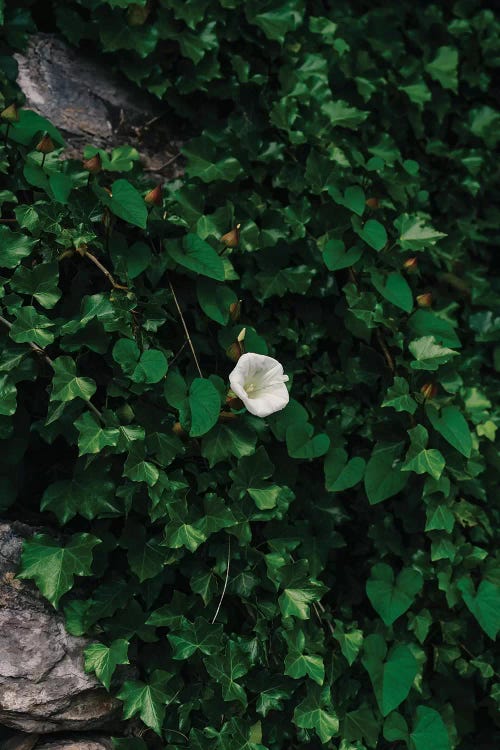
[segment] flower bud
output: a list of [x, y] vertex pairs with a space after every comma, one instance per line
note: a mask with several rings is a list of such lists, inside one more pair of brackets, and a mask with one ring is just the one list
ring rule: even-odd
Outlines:
[[226, 354], [231, 361], [237, 362], [243, 353], [243, 349], [238, 341], [231, 344], [226, 350]]
[[134, 419], [134, 412], [129, 404], [125, 404], [117, 409], [116, 413], [121, 422], [125, 424], [130, 424]]
[[146, 21], [150, 13], [150, 6], [148, 2], [144, 6], [137, 4], [133, 4], [129, 6], [127, 13], [127, 19], [130, 26], [139, 26], [143, 25]]
[[243, 328], [238, 335], [237, 340], [241, 345], [243, 341], [244, 341], [246, 333], [246, 328]]
[[35, 147], [35, 150], [45, 155], [50, 153], [54, 151], [56, 147], [50, 136], [46, 133]]
[[425, 400], [432, 399], [436, 396], [438, 389], [437, 384], [433, 383], [427, 383], [422, 386], [420, 390]]
[[239, 320], [241, 313], [241, 300], [238, 301], [234, 303], [232, 303], [229, 307], [229, 314], [230, 318], [233, 322], [237, 322]]
[[188, 436], [187, 432], [184, 430], [180, 423], [181, 422], [175, 422], [172, 427], [172, 432], [177, 436], [183, 439], [187, 438]]
[[99, 153], [98, 153], [88, 159], [83, 159], [83, 168], [91, 174], [95, 174], [99, 173], [102, 169], [102, 161]]
[[230, 409], [239, 410], [243, 408], [243, 403], [240, 398], [237, 397], [231, 389], [230, 389], [227, 395], [226, 400], [226, 404]]
[[239, 230], [242, 224], [237, 224], [235, 228], [223, 235], [219, 240], [227, 246], [225, 247], [231, 247], [233, 248], [238, 246], [239, 242]]
[[403, 264], [403, 269], [408, 273], [415, 273], [418, 269], [418, 262], [416, 257], [411, 257], [406, 260]]
[[432, 305], [432, 294], [428, 291], [427, 293], [421, 294], [416, 297], [416, 301], [418, 306], [422, 308], [430, 308]]
[[378, 198], [374, 197], [369, 197], [365, 202], [366, 206], [374, 210], [378, 209], [380, 204]]
[[163, 201], [163, 193], [161, 184], [157, 186], [151, 190], [145, 195], [144, 200], [146, 204], [150, 205], [161, 206]]
[[14, 103], [4, 109], [0, 114], [0, 118], [10, 123], [19, 122], [19, 111], [17, 105]]

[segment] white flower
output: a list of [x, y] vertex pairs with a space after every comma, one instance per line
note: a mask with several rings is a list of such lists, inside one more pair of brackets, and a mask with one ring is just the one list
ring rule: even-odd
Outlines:
[[242, 401], [249, 412], [259, 417], [265, 417], [284, 408], [289, 403], [289, 394], [285, 384], [289, 377], [284, 374], [283, 366], [274, 358], [264, 355], [253, 353], [245, 353], [239, 359], [235, 367], [229, 376], [230, 384], [233, 391]]

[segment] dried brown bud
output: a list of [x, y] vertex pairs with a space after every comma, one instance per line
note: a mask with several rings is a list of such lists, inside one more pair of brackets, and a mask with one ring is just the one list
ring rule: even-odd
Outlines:
[[418, 262], [416, 257], [412, 257], [408, 259], [403, 263], [403, 269], [408, 273], [415, 273], [418, 269]]
[[366, 206], [374, 210], [378, 209], [380, 205], [379, 200], [378, 198], [374, 197], [369, 197], [365, 202]]
[[433, 383], [427, 383], [422, 386], [420, 390], [422, 394], [426, 400], [434, 398], [437, 394], [438, 388], [437, 384]]
[[19, 111], [17, 105], [14, 103], [4, 109], [0, 114], [0, 118], [10, 123], [19, 122]]
[[144, 6], [137, 4], [130, 5], [127, 12], [127, 19], [130, 26], [140, 26], [144, 24], [148, 17], [150, 13], [150, 4], [146, 3]]
[[234, 341], [226, 350], [226, 354], [233, 362], [237, 362], [243, 353], [243, 349], [241, 345], [238, 341]]
[[229, 307], [229, 314], [230, 318], [233, 322], [237, 322], [239, 320], [241, 313], [241, 300], [238, 301], [234, 303], [232, 303]]
[[46, 133], [35, 147], [35, 150], [45, 155], [50, 153], [54, 151], [56, 147], [50, 136]]
[[83, 159], [83, 168], [91, 174], [95, 174], [99, 173], [102, 169], [102, 161], [99, 153], [98, 153], [88, 159]]
[[146, 204], [150, 205], [161, 206], [163, 201], [163, 191], [161, 185], [157, 185], [156, 187], [151, 190], [145, 195], [144, 199]]
[[219, 240], [223, 243], [228, 247], [232, 247], [233, 248], [238, 246], [239, 242], [239, 237], [240, 233], [239, 232], [241, 224], [237, 224], [233, 229], [222, 236]]
[[226, 398], [226, 404], [230, 409], [239, 410], [243, 408], [243, 403], [240, 398], [239, 398], [230, 390]]
[[416, 300], [419, 307], [424, 308], [430, 308], [432, 305], [432, 295], [430, 292], [426, 292], [428, 293], [421, 294], [416, 297]]
[[172, 428], [172, 432], [177, 436], [183, 439], [187, 438], [188, 436], [187, 432], [184, 430], [180, 423], [181, 422], [175, 422]]

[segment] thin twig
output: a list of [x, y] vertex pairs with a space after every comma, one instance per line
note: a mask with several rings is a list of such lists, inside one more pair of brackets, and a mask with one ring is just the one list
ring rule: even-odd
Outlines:
[[377, 327], [375, 330], [375, 334], [380, 347], [383, 353], [387, 363], [390, 370], [394, 373], [395, 367], [392, 357], [387, 346], [384, 338], [380, 330]]
[[178, 312], [183, 326], [186, 338], [191, 350], [200, 378], [203, 378], [203, 376], [196, 353], [181, 309], [174, 289], [172, 283], [170, 279], [167, 274], [167, 280]]
[[[54, 362], [46, 353], [43, 348], [42, 348], [34, 342], [29, 341], [28, 344], [32, 351], [43, 358], [50, 367], [54, 370]], [[103, 421], [103, 417], [101, 413], [89, 399], [83, 399], [88, 407], [101, 422]], [[0, 322], [10, 330], [13, 326], [13, 324], [0, 315]]]
[[176, 161], [181, 155], [181, 152], [178, 152], [165, 163], [158, 167], [150, 167], [142, 169], [145, 172], [152, 172], [159, 173]]
[[96, 266], [107, 278], [114, 288], [123, 290], [128, 292], [128, 287], [117, 283], [112, 275], [108, 269], [91, 253], [87, 250], [83, 251], [83, 255], [96, 265]]
[[325, 612], [325, 608], [318, 601], [317, 603], [313, 602], [312, 605], [315, 613], [317, 617], [321, 624], [326, 623], [329, 629], [332, 636], [334, 635], [334, 628], [329, 620], [323, 620], [319, 611], [318, 607], [321, 607], [323, 613]]
[[180, 348], [169, 363], [169, 367], [173, 366], [172, 365], [180, 355], [184, 349], [188, 344], [187, 340], [186, 342], [185, 340], [184, 342]]
[[220, 610], [225, 594], [227, 587], [229, 577], [230, 567], [231, 543], [231, 539], [232, 538], [228, 537], [228, 549], [227, 566], [225, 579], [223, 588], [221, 596], [214, 616], [210, 624], [214, 624], [216, 620]]

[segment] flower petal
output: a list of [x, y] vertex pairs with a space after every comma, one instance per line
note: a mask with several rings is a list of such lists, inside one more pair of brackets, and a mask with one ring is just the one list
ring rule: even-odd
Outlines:
[[258, 397], [250, 398], [246, 395], [240, 397], [248, 411], [256, 416], [263, 418], [283, 409], [289, 403], [289, 393], [284, 383], [277, 383], [264, 390], [259, 393]]

